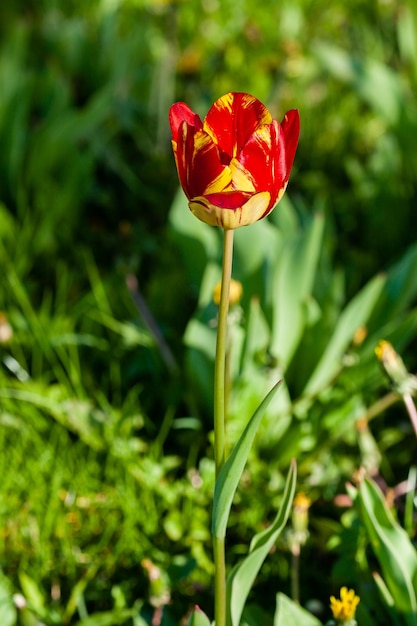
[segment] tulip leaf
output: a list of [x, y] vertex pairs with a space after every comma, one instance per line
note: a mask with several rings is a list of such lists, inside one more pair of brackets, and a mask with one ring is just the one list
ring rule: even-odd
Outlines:
[[284, 528], [290, 514], [296, 486], [296, 462], [292, 460], [286, 481], [283, 497], [279, 510], [271, 526], [254, 536], [251, 543], [249, 553], [244, 560], [231, 571], [227, 580], [227, 594], [228, 598], [227, 609], [230, 613], [227, 620], [228, 626], [239, 626], [240, 620], [246, 600], [252, 587], [254, 581], [265, 559]]
[[395, 608], [395, 601], [384, 580], [376, 571], [372, 575], [379, 592], [386, 606], [390, 609]]
[[16, 625], [17, 613], [15, 605], [13, 601], [12, 592], [11, 586], [8, 579], [4, 576], [2, 572], [0, 572], [0, 624], [3, 626], [12, 626]]
[[177, 243], [185, 264], [188, 276], [191, 284], [196, 286], [201, 284], [201, 280], [208, 260], [214, 260], [218, 258], [220, 249], [221, 249], [219, 236], [215, 229], [201, 222], [193, 215], [189, 209], [187, 201], [182, 191], [179, 189], [175, 197], [170, 210], [169, 220], [173, 235]]
[[403, 613], [408, 626], [417, 626], [417, 553], [403, 528], [397, 523], [388, 507], [380, 490], [372, 480], [366, 478], [359, 487], [357, 500], [360, 514], [366, 528], [375, 554], [380, 564], [385, 584], [394, 600], [396, 608]]
[[308, 303], [311, 297], [319, 256], [321, 251], [324, 226], [323, 214], [317, 213], [306, 231], [291, 238], [284, 245], [278, 261], [273, 287], [271, 291], [274, 295], [273, 305], [273, 328], [271, 346], [272, 353], [279, 357], [280, 363], [284, 365], [289, 363], [301, 339], [305, 326], [308, 321]]
[[393, 319], [397, 324], [397, 318], [415, 300], [417, 293], [417, 245], [412, 245], [406, 252], [398, 262], [388, 271], [386, 285], [372, 315], [372, 325], [375, 327], [380, 327], [388, 321]]
[[352, 62], [352, 57], [340, 47], [317, 40], [313, 46], [313, 51], [323, 66], [331, 75], [336, 76], [338, 80], [351, 86], [365, 102], [369, 104], [384, 119], [389, 123], [395, 124], [399, 122], [401, 114], [401, 109], [404, 98], [404, 89], [400, 78], [397, 72], [378, 61], [369, 59]]
[[[270, 342], [270, 332], [267, 321], [263, 312], [258, 298], [252, 298], [249, 305], [249, 311], [247, 314], [247, 321], [246, 334], [242, 359], [242, 370], [251, 377], [255, 372], [259, 371], [259, 364], [256, 359], [258, 354], [266, 351]], [[263, 371], [261, 375], [265, 378]]]
[[210, 626], [211, 622], [204, 612], [197, 606], [196, 606], [192, 612], [188, 621], [187, 626]]
[[288, 626], [292, 625], [301, 626], [322, 626], [320, 621], [310, 613], [294, 602], [292, 600], [282, 593], [277, 593], [277, 606], [274, 621], [274, 626]]
[[[234, 237], [235, 263], [243, 277], [248, 277], [260, 270], [265, 263], [265, 260], [269, 258], [271, 262], [275, 262], [276, 250], [280, 248], [281, 234], [268, 220], [261, 220], [252, 224], [250, 229], [244, 228], [236, 229]], [[247, 253], [250, 249], [250, 254]]]
[[216, 482], [213, 504], [212, 531], [213, 535], [218, 538], [225, 538], [227, 523], [234, 495], [239, 482], [248, 457], [260, 422], [268, 406], [275, 394], [281, 382], [280, 380], [270, 391], [264, 399], [249, 421], [226, 462], [221, 470]]
[[327, 347], [308, 382], [304, 392], [308, 395], [313, 395], [319, 392], [332, 378], [338, 371], [341, 365], [341, 360], [343, 355], [353, 338], [355, 331], [361, 326], [365, 325], [381, 292], [384, 287], [386, 279], [383, 275], [378, 275], [369, 282], [349, 303], [343, 311], [340, 316], [335, 329], [329, 340]]

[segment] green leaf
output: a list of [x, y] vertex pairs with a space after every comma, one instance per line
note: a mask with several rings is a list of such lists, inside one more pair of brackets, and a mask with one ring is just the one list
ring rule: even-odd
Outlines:
[[230, 613], [227, 618], [227, 623], [233, 626], [239, 625], [244, 606], [254, 581], [266, 557], [277, 540], [285, 526], [291, 511], [296, 485], [296, 462], [292, 460], [286, 482], [282, 501], [276, 517], [270, 527], [255, 536], [252, 540], [248, 556], [230, 572], [227, 582], [228, 609]]
[[216, 481], [213, 505], [212, 532], [215, 537], [221, 538], [225, 537], [228, 518], [234, 495], [248, 457], [260, 422], [268, 406], [275, 394], [281, 382], [280, 380], [270, 391], [253, 415], [244, 430], [223, 467]]
[[373, 573], [373, 578], [386, 606], [390, 608], [394, 608], [395, 604], [394, 599], [382, 577], [376, 572]]
[[45, 603], [45, 599], [43, 591], [39, 588], [38, 583], [32, 578], [24, 572], [19, 572], [19, 579], [23, 593], [31, 609], [39, 616], [44, 617], [46, 614]]
[[104, 612], [97, 612], [93, 615], [87, 617], [76, 623], [76, 626], [118, 626], [135, 616], [136, 610], [134, 609], [115, 609]]
[[243, 372], [251, 376], [254, 372], [259, 371], [259, 353], [264, 353], [270, 344], [270, 331], [258, 298], [252, 298], [249, 305], [249, 309], [246, 314], [247, 318], [246, 335], [245, 340], [244, 351], [242, 357], [242, 366]]
[[14, 626], [16, 623], [16, 616], [17, 612], [12, 597], [11, 586], [8, 579], [7, 579], [0, 570], [0, 624], [3, 626]]
[[197, 286], [201, 284], [201, 279], [208, 260], [214, 260], [218, 258], [220, 247], [219, 229], [214, 229], [196, 218], [191, 212], [188, 206], [187, 200], [180, 188], [175, 197], [170, 210], [169, 220], [173, 237], [177, 244], [191, 284]]
[[417, 576], [417, 554], [405, 531], [396, 521], [387, 506], [382, 493], [373, 481], [366, 478], [361, 484], [358, 491], [358, 501], [360, 509], [360, 514], [365, 525], [375, 554], [380, 564], [385, 583], [394, 600], [396, 609], [404, 613], [408, 626], [417, 626], [417, 600], [416, 596]]
[[251, 604], [245, 607], [242, 620], [242, 626], [273, 626], [273, 616], [257, 604]]
[[351, 86], [358, 94], [368, 104], [389, 123], [399, 123], [402, 105], [405, 97], [404, 89], [400, 78], [397, 72], [376, 60], [366, 58], [365, 60], [355, 59], [341, 48], [321, 41], [316, 41], [312, 47], [313, 52], [326, 70], [338, 80]]
[[[265, 263], [268, 258], [274, 264], [277, 249], [279, 249], [282, 236], [280, 232], [268, 220], [261, 220], [251, 225], [251, 229], [240, 228], [235, 231], [234, 247], [235, 263], [238, 268], [241, 275], [247, 277], [258, 271]], [[250, 254], [247, 253], [250, 249]]]
[[387, 612], [391, 621], [392, 626], [402, 626], [403, 623], [395, 608], [395, 603], [393, 598], [390, 592], [381, 576], [376, 572], [373, 573], [373, 578], [375, 582], [382, 599], [386, 606]]
[[404, 522], [404, 526], [407, 533], [410, 538], [414, 538], [414, 502], [416, 502], [417, 474], [417, 468], [413, 466], [409, 468], [408, 477], [408, 490], [405, 499]]
[[277, 605], [274, 622], [274, 626], [322, 626], [320, 621], [310, 613], [294, 602], [284, 594], [278, 592], [277, 597]]
[[385, 284], [385, 276], [379, 275], [373, 279], [353, 298], [340, 315], [338, 322], [325, 351], [322, 356], [305, 388], [305, 394], [309, 395], [313, 395], [320, 391], [332, 378], [337, 372], [341, 365], [341, 360], [343, 355], [353, 338], [355, 331], [361, 326], [365, 325], [380, 294]]
[[286, 242], [278, 261], [274, 283], [272, 291], [274, 295], [273, 304], [273, 326], [271, 346], [272, 353], [279, 357], [280, 362], [284, 365], [289, 363], [301, 339], [305, 326], [308, 321], [308, 301], [311, 295], [315, 277], [317, 264], [322, 246], [324, 223], [323, 215], [319, 213], [315, 215], [314, 219], [307, 230]]
[[385, 287], [376, 305], [371, 318], [371, 323], [373, 327], [378, 328], [390, 321], [397, 321], [398, 317], [412, 304], [416, 297], [417, 293], [417, 244], [410, 247], [398, 262], [389, 269]]
[[203, 611], [197, 606], [196, 606], [193, 611], [188, 621], [187, 626], [210, 626], [210, 621]]

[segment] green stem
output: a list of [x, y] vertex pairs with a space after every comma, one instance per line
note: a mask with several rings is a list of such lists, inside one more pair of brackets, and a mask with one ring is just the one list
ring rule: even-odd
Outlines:
[[369, 421], [380, 415], [383, 412], [391, 406], [400, 400], [401, 396], [396, 392], [392, 391], [387, 394], [383, 397], [376, 401], [366, 412], [362, 417], [367, 421]]
[[417, 437], [417, 410], [412, 397], [410, 394], [404, 394], [403, 399], [413, 427], [416, 435]]
[[[233, 230], [224, 230], [223, 254], [221, 290], [219, 307], [214, 377], [214, 451], [216, 475], [217, 479], [225, 461], [225, 412], [226, 374], [227, 332], [227, 325], [229, 305], [229, 299], [233, 253]], [[226, 626], [226, 576], [225, 553], [225, 539], [213, 537], [213, 543], [215, 574], [214, 586], [215, 600], [215, 626]]]
[[291, 596], [294, 602], [298, 604], [300, 603], [300, 596], [299, 577], [300, 555], [300, 544], [295, 541], [291, 548], [292, 557], [291, 570]]
[[224, 463], [225, 457], [225, 390], [227, 339], [227, 324], [229, 305], [229, 298], [232, 266], [233, 248], [233, 230], [224, 230], [223, 260], [222, 271], [221, 291], [218, 315], [218, 320], [215, 365], [214, 378], [214, 434], [215, 438], [214, 449], [216, 472], [217, 477]]
[[214, 591], [215, 611], [215, 626], [225, 626], [226, 622], [226, 575], [225, 552], [225, 542], [224, 538], [213, 537], [213, 549], [215, 569]]

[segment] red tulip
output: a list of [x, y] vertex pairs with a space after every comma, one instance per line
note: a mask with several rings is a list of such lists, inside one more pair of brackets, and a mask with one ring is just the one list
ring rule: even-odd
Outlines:
[[288, 182], [299, 138], [299, 114], [297, 110], [289, 110], [280, 124], [274, 120], [266, 107], [258, 100], [249, 94], [232, 92], [225, 95], [214, 103], [203, 122], [185, 103], [177, 103], [171, 106], [169, 117], [172, 134], [172, 142], [180, 183], [189, 201], [189, 206], [194, 215], [204, 222], [228, 229], [233, 229], [250, 224], [268, 215], [283, 195]]

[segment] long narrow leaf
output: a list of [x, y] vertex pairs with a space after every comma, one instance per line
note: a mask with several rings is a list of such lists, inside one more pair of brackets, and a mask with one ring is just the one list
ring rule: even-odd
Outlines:
[[314, 616], [294, 602], [282, 593], [277, 593], [277, 607], [274, 620], [274, 626], [322, 626], [320, 621]]
[[260, 422], [268, 406], [282, 381], [279, 381], [271, 390], [260, 405], [248, 423], [223, 467], [216, 482], [213, 505], [212, 532], [213, 536], [220, 538], [225, 537], [228, 518], [234, 495], [251, 449]]
[[332, 378], [337, 372], [340, 366], [342, 356], [351, 342], [355, 332], [360, 326], [365, 325], [382, 290], [385, 284], [385, 277], [379, 274], [367, 284], [355, 297], [347, 306], [341, 314], [333, 334], [330, 339], [326, 349], [305, 388], [305, 393], [309, 395], [313, 395], [321, 390]]
[[393, 626], [403, 626], [403, 620], [399, 615], [395, 607], [395, 603], [393, 598], [384, 581], [380, 575], [376, 572], [373, 573], [373, 578], [383, 601], [385, 603], [386, 609], [390, 619], [390, 624]]
[[231, 626], [239, 626], [240, 620], [246, 600], [252, 587], [254, 581], [266, 557], [277, 540], [285, 526], [290, 514], [296, 486], [296, 462], [292, 460], [286, 482], [282, 501], [275, 519], [269, 528], [256, 535], [251, 542], [250, 551], [247, 557], [233, 569], [228, 578], [227, 583], [228, 610], [230, 611], [227, 622]]
[[187, 626], [210, 626], [210, 621], [208, 618], [198, 606], [196, 606], [192, 612], [188, 621]]
[[306, 231], [286, 242], [277, 265], [273, 288], [274, 298], [272, 303], [273, 311], [273, 324], [271, 346], [272, 353], [279, 356], [280, 363], [285, 366], [289, 363], [299, 343], [307, 321], [306, 304], [311, 295], [316, 274], [317, 265], [322, 246], [324, 226], [324, 220], [322, 214], [316, 214], [313, 220]]
[[395, 602], [396, 609], [404, 613], [408, 626], [417, 626], [417, 602], [415, 584], [417, 577], [417, 553], [404, 530], [399, 525], [393, 517], [385, 502], [381, 492], [372, 480], [366, 479], [361, 483], [358, 493], [358, 500], [360, 507], [360, 512], [368, 533], [375, 554], [380, 564], [385, 582]]

